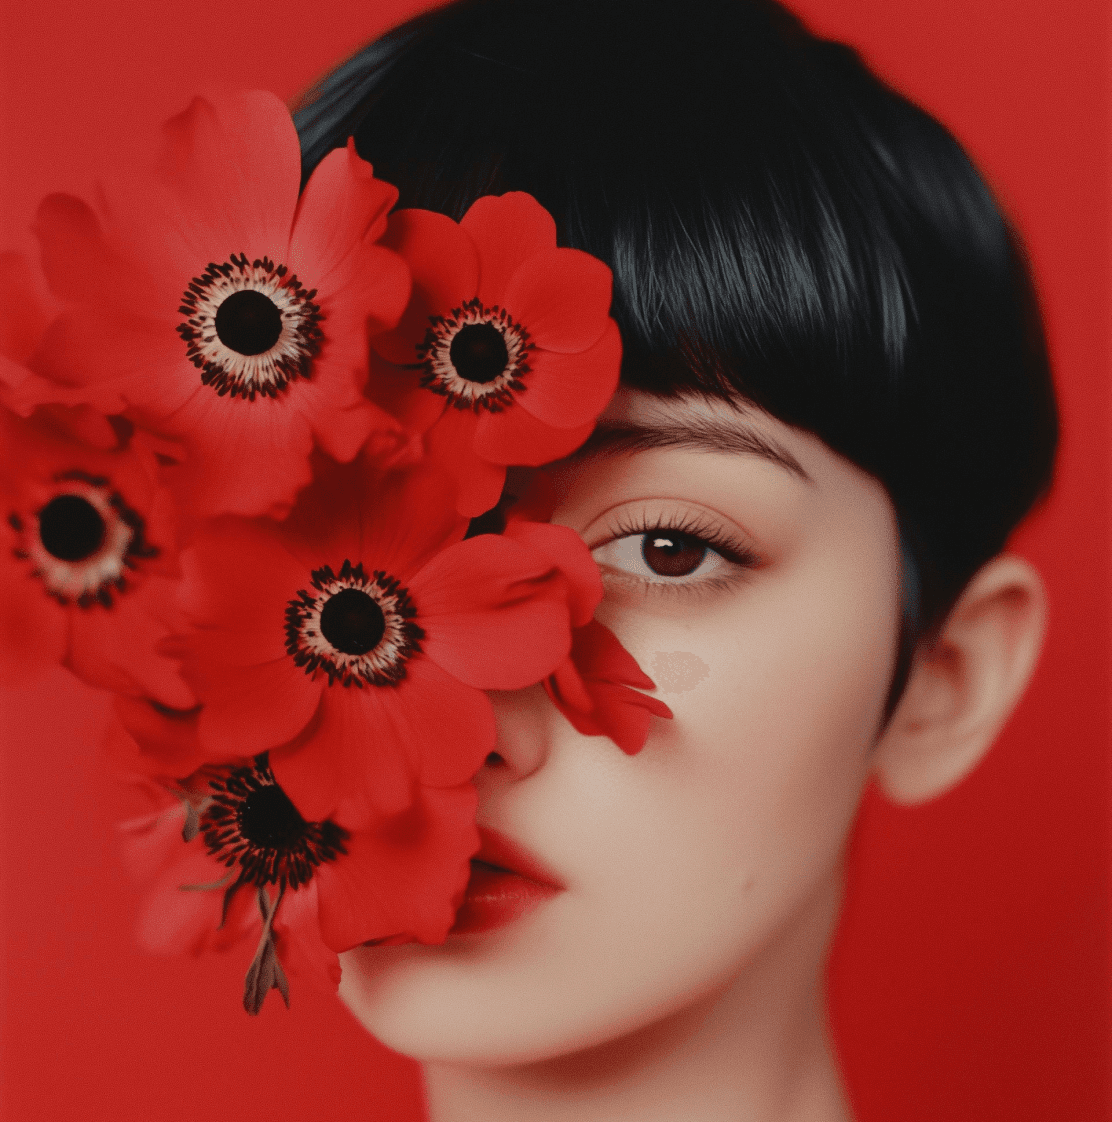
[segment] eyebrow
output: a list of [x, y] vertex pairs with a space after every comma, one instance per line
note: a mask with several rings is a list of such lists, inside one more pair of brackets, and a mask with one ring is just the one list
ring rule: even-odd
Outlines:
[[682, 421], [654, 420], [648, 423], [620, 422], [601, 422], [590, 437], [569, 459], [578, 460], [596, 455], [629, 453], [666, 448], [679, 448], [736, 455], [755, 455], [776, 465], [808, 483], [813, 482], [799, 461], [781, 444], [741, 421], [726, 422], [711, 418], [696, 418]]

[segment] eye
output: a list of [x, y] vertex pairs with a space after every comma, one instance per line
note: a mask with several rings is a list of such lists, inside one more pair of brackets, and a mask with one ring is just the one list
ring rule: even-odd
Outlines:
[[701, 579], [712, 576], [723, 576], [736, 565], [695, 534], [660, 527], [618, 537], [594, 550], [593, 555], [600, 566], [630, 575], [652, 583], [679, 582], [687, 578]]

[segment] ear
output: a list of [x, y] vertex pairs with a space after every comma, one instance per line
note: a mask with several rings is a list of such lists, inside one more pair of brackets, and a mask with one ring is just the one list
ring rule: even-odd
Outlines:
[[952, 787], [979, 762], [1000, 732], [1026, 687], [1036, 663], [1045, 632], [1047, 611], [1045, 590], [1037, 571], [1021, 557], [1003, 554], [989, 561], [976, 573], [949, 614], [935, 642], [917, 651], [905, 691], [879, 740], [875, 757], [876, 776], [884, 792], [896, 802], [910, 804], [925, 801]]

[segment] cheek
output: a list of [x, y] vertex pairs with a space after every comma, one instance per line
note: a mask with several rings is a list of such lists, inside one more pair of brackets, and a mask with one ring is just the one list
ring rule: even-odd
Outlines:
[[637, 791], [628, 803], [630, 828], [637, 840], [629, 860], [641, 863], [645, 879], [638, 889], [653, 899], [653, 870], [673, 879], [673, 889], [665, 893], [655, 884], [661, 923], [670, 922], [664, 911], [705, 923], [708, 944], [720, 935], [722, 953], [744, 953], [744, 944], [781, 921], [837, 872], [846, 836], [870, 768], [869, 752], [879, 725], [892, 666], [896, 630], [895, 597], [890, 576], [881, 570], [876, 581], [840, 587], [799, 571], [745, 590], [730, 608], [685, 621], [624, 619], [616, 613], [609, 621], [658, 683], [658, 694], [674, 709], [674, 722], [661, 722], [644, 755], [640, 776], [656, 771], [654, 790]]

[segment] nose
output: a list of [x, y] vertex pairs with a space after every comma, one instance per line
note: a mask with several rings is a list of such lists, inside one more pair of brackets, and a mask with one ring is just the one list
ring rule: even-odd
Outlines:
[[548, 758], [553, 732], [552, 723], [559, 713], [540, 684], [521, 690], [488, 692], [496, 716], [497, 734], [495, 749], [488, 757], [476, 778], [480, 791], [487, 785], [519, 781], [538, 771]]

